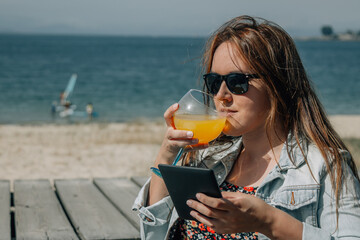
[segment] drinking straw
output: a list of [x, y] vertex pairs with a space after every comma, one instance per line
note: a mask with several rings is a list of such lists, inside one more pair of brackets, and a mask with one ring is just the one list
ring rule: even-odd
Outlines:
[[175, 158], [174, 163], [173, 161], [172, 165], [176, 165], [177, 163], [180, 159], [183, 153], [184, 149], [185, 148], [181, 148], [177, 154], [177, 156]]
[[[183, 153], [184, 149], [185, 148], [181, 148], [178, 152], [172, 164], [172, 165], [176, 165], [180, 159]], [[152, 167], [150, 168], [153, 173], [162, 178], [162, 176], [159, 169], [154, 167]]]

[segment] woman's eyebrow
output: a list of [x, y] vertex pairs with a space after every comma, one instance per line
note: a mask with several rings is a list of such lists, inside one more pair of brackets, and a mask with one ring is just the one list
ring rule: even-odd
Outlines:
[[236, 70], [238, 71], [232, 71], [228, 74], [235, 73], [246, 74], [242, 71], [240, 70]]
[[[235, 73], [240, 74], [248, 74], [246, 73], [245, 73], [239, 70], [235, 70], [237, 71], [232, 71], [224, 75], [233, 74], [237, 74]], [[222, 75], [214, 71], [210, 71], [209, 73], [212, 73]]]

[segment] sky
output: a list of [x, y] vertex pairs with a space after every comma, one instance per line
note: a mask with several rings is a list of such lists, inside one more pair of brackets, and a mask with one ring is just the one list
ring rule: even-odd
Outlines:
[[231, 0], [63, 0], [59, 1], [51, 0], [0, 0], [0, 32], [5, 33], [73, 34], [143, 36], [207, 36], [225, 22], [233, 17], [245, 14], [264, 18], [273, 21], [281, 26], [294, 37], [310, 36], [321, 36], [320, 28], [324, 25], [331, 25], [335, 32], [339, 33], [347, 30], [360, 31], [360, 0], [354, 0]]

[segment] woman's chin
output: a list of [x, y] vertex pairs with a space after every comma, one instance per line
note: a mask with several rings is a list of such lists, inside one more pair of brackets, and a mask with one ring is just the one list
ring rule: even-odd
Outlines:
[[240, 136], [243, 134], [239, 133], [239, 130], [233, 127], [233, 125], [227, 121], [224, 128], [222, 132], [226, 135], [229, 136], [234, 136], [232, 137]]

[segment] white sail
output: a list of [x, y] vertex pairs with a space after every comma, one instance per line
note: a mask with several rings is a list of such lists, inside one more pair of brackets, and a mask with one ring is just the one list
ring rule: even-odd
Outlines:
[[69, 81], [63, 95], [64, 101], [68, 100], [68, 99], [72, 93], [76, 83], [77, 78], [77, 74], [73, 74], [69, 80]]

